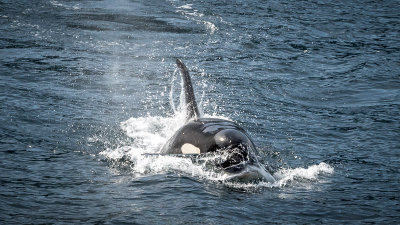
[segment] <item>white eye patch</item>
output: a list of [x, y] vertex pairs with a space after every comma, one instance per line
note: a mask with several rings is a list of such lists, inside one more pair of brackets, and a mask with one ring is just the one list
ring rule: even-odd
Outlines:
[[182, 144], [181, 150], [183, 154], [200, 154], [200, 148], [198, 148], [195, 146], [191, 144], [187, 143], [186, 142], [183, 146]]

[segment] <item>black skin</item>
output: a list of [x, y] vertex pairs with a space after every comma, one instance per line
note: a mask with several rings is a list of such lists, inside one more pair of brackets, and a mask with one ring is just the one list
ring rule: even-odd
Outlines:
[[245, 130], [235, 123], [231, 121], [211, 118], [201, 118], [199, 119], [195, 119], [190, 121], [178, 130], [163, 147], [161, 153], [164, 154], [182, 154], [181, 147], [186, 143], [191, 144], [200, 149], [200, 153], [217, 153], [222, 151], [230, 153], [228, 159], [218, 165], [231, 172], [238, 171], [244, 167], [244, 164], [254, 164], [256, 160], [254, 156], [255, 147]]

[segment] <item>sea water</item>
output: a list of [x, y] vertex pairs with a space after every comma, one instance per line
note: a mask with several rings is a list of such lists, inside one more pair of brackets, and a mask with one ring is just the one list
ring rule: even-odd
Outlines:
[[[395, 1], [185, 1], [178, 0], [136, 1], [125, 0], [75, 1], [57, 0], [17, 1], [0, 0], [0, 224], [42, 223], [75, 224], [182, 224], [347, 223], [399, 224], [400, 106], [400, 48], [399, 3]], [[189, 68], [199, 106], [204, 116], [222, 118], [236, 122], [248, 132], [257, 146], [257, 156], [260, 163], [276, 181], [245, 182], [232, 180], [224, 174], [207, 167], [207, 158], [197, 161], [189, 157], [161, 156], [156, 154], [167, 139], [184, 123], [180, 94], [181, 82], [175, 64], [176, 58], [181, 58]]]

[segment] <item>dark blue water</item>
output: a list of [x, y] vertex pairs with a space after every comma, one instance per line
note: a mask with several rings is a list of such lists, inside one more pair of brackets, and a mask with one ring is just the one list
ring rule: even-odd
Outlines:
[[[359, 223], [396, 224], [400, 223], [400, 5], [398, 1], [194, 1], [169, 0], [131, 1], [126, 0], [80, 1], [59, 0], [17, 1], [0, 0], [0, 224], [35, 223], [166, 224]], [[250, 133], [259, 149], [259, 157], [278, 182], [232, 183], [186, 158], [147, 156], [157, 150], [179, 124], [179, 78], [173, 62], [180, 57], [189, 67], [201, 109], [206, 116], [223, 117], [237, 122]]]

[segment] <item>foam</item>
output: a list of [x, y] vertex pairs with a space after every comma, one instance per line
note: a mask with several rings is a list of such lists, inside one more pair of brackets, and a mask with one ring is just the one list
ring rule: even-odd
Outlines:
[[192, 9], [193, 4], [188, 4], [184, 5], [177, 7], [179, 9]]
[[274, 185], [281, 187], [288, 185], [291, 181], [310, 181], [317, 180], [320, 174], [333, 174], [334, 170], [334, 168], [327, 164], [323, 162], [320, 163], [315, 165], [312, 165], [307, 168], [303, 168], [285, 169], [278, 170], [278, 171], [274, 173], [274, 177], [277, 179], [277, 183]]

